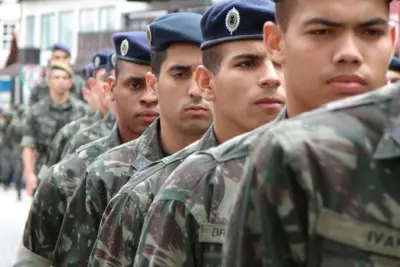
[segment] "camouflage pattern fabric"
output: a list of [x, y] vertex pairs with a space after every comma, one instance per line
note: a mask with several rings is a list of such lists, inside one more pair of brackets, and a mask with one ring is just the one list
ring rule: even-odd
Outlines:
[[[43, 81], [31, 89], [31, 90], [28, 102], [29, 106], [31, 106], [44, 99], [48, 97], [49, 97], [49, 89], [47, 83], [47, 79], [43, 79]], [[74, 97], [78, 99], [83, 101], [84, 99], [82, 93], [82, 89], [84, 88], [85, 84], [83, 80], [80, 76], [75, 75], [74, 77], [73, 75], [73, 85], [70, 92], [74, 95]]]
[[58, 131], [52, 142], [51, 147], [47, 156], [47, 160], [46, 165], [48, 166], [52, 166], [58, 163], [61, 159], [62, 152], [68, 141], [71, 138], [82, 129], [86, 129], [94, 123], [102, 119], [102, 114], [98, 111], [96, 112], [90, 113], [80, 119], [71, 122], [66, 125]]
[[201, 139], [184, 149], [168, 157], [164, 158], [141, 171], [137, 172], [109, 203], [103, 215], [98, 236], [91, 255], [88, 266], [110, 266], [117, 267], [127, 266], [131, 267], [135, 256], [143, 224], [149, 205], [161, 186], [167, 178], [184, 159], [197, 151], [206, 149], [219, 145], [215, 135], [213, 127], [211, 127]]
[[23, 238], [23, 244], [25, 248], [38, 255], [46, 259], [51, 260], [57, 240], [69, 199], [73, 194], [81, 179], [82, 175], [86, 170], [86, 167], [101, 154], [112, 148], [121, 144], [118, 133], [118, 126], [111, 131], [111, 135], [95, 141], [80, 148], [73, 154], [68, 155], [64, 160], [49, 169], [48, 176], [43, 179], [34, 197], [25, 228]]
[[160, 139], [160, 121], [158, 119], [148, 127], [144, 133], [137, 139], [113, 149], [103, 154], [99, 157], [90, 165], [81, 182], [77, 188], [70, 202], [64, 219], [54, 255], [52, 264], [55, 266], [87, 266], [92, 248], [96, 239], [102, 215], [105, 209], [107, 204], [111, 199], [136, 171], [141, 169], [152, 162], [159, 160], [164, 156], [162, 150]]
[[236, 266], [348, 266], [391, 267], [400, 266], [400, 194], [400, 87], [382, 88], [371, 93], [328, 104], [325, 110], [321, 110], [284, 122], [261, 137], [256, 142], [258, 148], [249, 159], [240, 193], [233, 210], [224, 250], [223, 266], [229, 267]]
[[39, 171], [41, 166], [45, 163], [46, 155], [53, 139], [57, 132], [66, 124], [82, 117], [86, 114], [87, 107], [85, 103], [71, 96], [67, 103], [60, 105], [56, 104], [48, 97], [31, 106], [25, 114], [24, 120], [22, 124], [22, 134], [21, 147], [25, 147], [36, 148], [39, 155], [36, 166], [36, 170]]
[[245, 161], [249, 153], [249, 143], [276, 122], [286, 118], [286, 110], [283, 110], [275, 121], [244, 135], [236, 137], [217, 147], [206, 150], [190, 156], [171, 174], [159, 191], [149, 209], [144, 223], [134, 264], [138, 266], [220, 266], [222, 255], [222, 241], [223, 228], [227, 221], [229, 212], [240, 181]]
[[68, 141], [63, 150], [61, 157], [62, 158], [69, 154], [73, 153], [80, 147], [98, 139], [103, 137], [108, 136], [116, 121], [114, 117], [111, 112], [101, 120], [94, 123], [90, 126], [82, 130], [76, 134]]

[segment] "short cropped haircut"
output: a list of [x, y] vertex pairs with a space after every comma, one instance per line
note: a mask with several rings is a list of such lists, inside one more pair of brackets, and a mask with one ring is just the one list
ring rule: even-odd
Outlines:
[[168, 54], [166, 50], [160, 51], [151, 50], [151, 69], [153, 74], [158, 78], [159, 78], [161, 71], [161, 67], [164, 62], [167, 58]]
[[218, 46], [213, 46], [209, 48], [202, 50], [202, 63], [209, 71], [215, 75], [217, 75], [220, 69], [221, 64], [223, 56], [222, 53], [222, 49], [217, 45]]

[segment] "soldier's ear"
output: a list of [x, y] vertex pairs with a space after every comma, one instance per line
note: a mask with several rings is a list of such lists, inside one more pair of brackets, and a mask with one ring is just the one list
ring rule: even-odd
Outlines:
[[147, 72], [146, 77], [146, 82], [148, 90], [150, 90], [150, 92], [155, 94], [156, 93], [157, 83], [157, 77], [151, 72]]
[[272, 22], [266, 22], [264, 25], [264, 42], [267, 54], [270, 59], [275, 62], [281, 65], [285, 64], [284, 63], [284, 41], [282, 37], [282, 33], [283, 34], [281, 30], [277, 25]]
[[106, 92], [108, 94], [111, 101], [114, 101], [115, 99], [114, 91], [115, 91], [116, 80], [115, 77], [111, 76], [108, 79], [108, 93]]
[[213, 101], [216, 99], [215, 92], [213, 84], [213, 78], [214, 76], [205, 66], [201, 65], [196, 69], [194, 78], [200, 93], [203, 99], [207, 101]]
[[96, 87], [96, 80], [92, 77], [91, 76], [88, 80], [89, 89], [92, 90]]

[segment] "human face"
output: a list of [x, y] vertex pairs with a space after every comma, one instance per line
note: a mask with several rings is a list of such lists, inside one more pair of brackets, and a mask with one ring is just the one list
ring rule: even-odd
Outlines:
[[53, 69], [50, 73], [48, 80], [48, 84], [49, 88], [55, 92], [57, 94], [64, 94], [68, 92], [71, 89], [72, 85], [72, 81], [70, 76], [66, 71], [58, 69]]
[[112, 93], [115, 100], [120, 128], [129, 130], [129, 132], [140, 136], [145, 130], [159, 115], [157, 104], [158, 104], [157, 96], [147, 88], [146, 81], [146, 73], [150, 71], [150, 67], [120, 60], [118, 62], [118, 76], [116, 80], [112, 78], [115, 82], [115, 88], [111, 88]]
[[400, 81], [400, 72], [391, 70], [388, 70], [386, 74], [386, 78], [388, 83], [390, 84], [395, 83], [399, 81]]
[[212, 101], [215, 115], [215, 128], [221, 130], [230, 132], [236, 135], [250, 131], [276, 118], [285, 103], [285, 93], [282, 87], [274, 65], [265, 52], [263, 41], [251, 40], [247, 41], [238, 41], [221, 44], [218, 48], [220, 56], [219, 72], [206, 78], [209, 82], [205, 84], [200, 84], [203, 96], [208, 101]]
[[54, 61], [62, 62], [68, 64], [70, 64], [70, 56], [64, 51], [60, 50], [56, 50], [52, 52], [51, 59], [52, 63]]
[[317, 108], [326, 103], [349, 96], [360, 94], [374, 89], [383, 86], [386, 80], [386, 74], [393, 50], [394, 31], [390, 27], [388, 23], [388, 6], [386, 0], [343, 0], [331, 1], [309, 0], [296, 0], [299, 2], [293, 7], [287, 29], [283, 32], [277, 28], [272, 29], [266, 24], [264, 31], [267, 46], [267, 50], [271, 55], [273, 60], [283, 65], [288, 112], [291, 117], [300, 113]]
[[160, 109], [160, 117], [164, 125], [168, 124], [169, 126], [189, 135], [196, 135], [203, 134], [211, 124], [212, 120], [212, 114], [208, 103], [204, 102], [199, 93], [199, 90], [193, 78], [195, 71], [201, 61], [201, 53], [199, 47], [191, 44], [175, 44], [167, 49], [167, 56], [161, 67], [160, 74], [154, 87], [158, 97]]
[[103, 115], [108, 112], [109, 108], [106, 99], [106, 95], [103, 88], [107, 88], [108, 84], [108, 77], [106, 69], [102, 68], [101, 68], [94, 71], [94, 77], [96, 86], [95, 87], [95, 92], [94, 90], [95, 95], [98, 100], [98, 106]]

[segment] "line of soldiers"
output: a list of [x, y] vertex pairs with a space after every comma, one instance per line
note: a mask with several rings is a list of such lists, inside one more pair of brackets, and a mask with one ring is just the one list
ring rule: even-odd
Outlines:
[[[89, 78], [91, 111], [102, 113], [91, 122], [88, 116], [66, 125], [45, 148], [47, 156], [37, 177], [29, 150], [56, 127], [48, 121], [40, 121], [40, 111], [30, 110], [23, 138], [25, 172], [28, 192], [32, 193], [39, 181], [23, 235], [23, 243], [14, 266], [136, 266], [325, 266], [400, 266], [400, 87], [392, 76], [386, 76], [390, 61], [392, 70], [398, 69], [398, 61], [392, 60], [396, 32], [389, 24], [389, 1], [385, 0], [280, 0], [273, 2], [262, 0], [226, 0], [213, 5], [202, 15], [184, 12], [163, 15], [150, 24], [146, 32], [120, 32], [113, 35], [114, 50], [99, 51], [93, 58], [93, 71]], [[60, 75], [67, 79], [71, 77], [68, 65], [52, 63], [50, 77]], [[56, 99], [66, 100], [65, 94], [50, 95], [53, 110], [58, 111]]]

